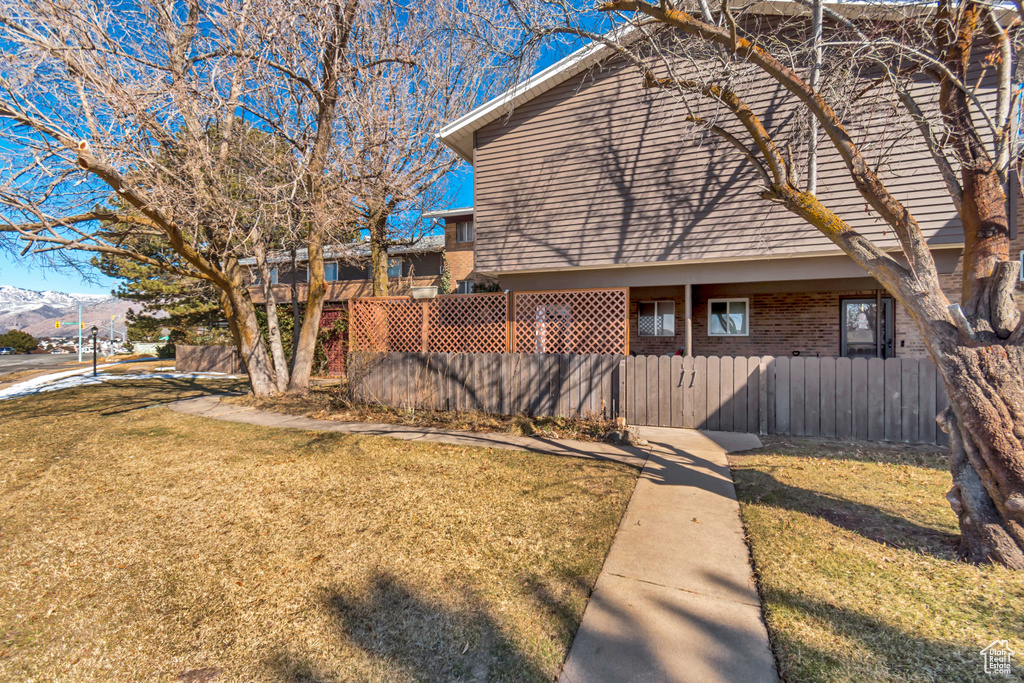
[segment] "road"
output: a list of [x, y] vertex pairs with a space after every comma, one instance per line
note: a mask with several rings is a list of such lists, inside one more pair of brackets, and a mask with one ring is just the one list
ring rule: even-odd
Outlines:
[[[34, 354], [30, 355], [20, 355], [0, 356], [0, 378], [7, 374], [29, 370], [49, 370], [58, 371], [65, 368], [71, 368], [77, 366], [77, 354]], [[83, 356], [83, 360], [91, 360], [91, 354]]]

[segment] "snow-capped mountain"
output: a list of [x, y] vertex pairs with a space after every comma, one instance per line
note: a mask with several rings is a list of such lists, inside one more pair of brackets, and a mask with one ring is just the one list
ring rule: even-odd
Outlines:
[[108, 301], [113, 297], [106, 295], [84, 294], [71, 294], [53, 291], [37, 291], [8, 286], [0, 285], [0, 315], [7, 315], [33, 311], [45, 308], [50, 308], [62, 311], [71, 307], [94, 305], [103, 301]]
[[15, 328], [37, 336], [72, 336], [78, 333], [74, 328], [56, 329], [55, 321], [77, 322], [79, 306], [82, 306], [82, 320], [89, 327], [96, 325], [102, 329], [108, 329], [111, 314], [118, 316], [115, 325], [123, 330], [124, 320], [129, 304], [108, 295], [79, 294], [50, 291], [37, 291], [0, 285], [0, 332]]

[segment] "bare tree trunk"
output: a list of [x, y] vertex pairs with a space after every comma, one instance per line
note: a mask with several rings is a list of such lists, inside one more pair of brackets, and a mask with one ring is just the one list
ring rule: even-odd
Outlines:
[[268, 335], [274, 367], [277, 391], [283, 393], [288, 387], [290, 373], [286, 356], [284, 351], [275, 296], [271, 279], [271, 272], [261, 240], [257, 240], [254, 252], [257, 267], [260, 273], [261, 287], [264, 296], [267, 319]]
[[387, 249], [387, 232], [386, 227], [387, 217], [379, 212], [373, 212], [369, 228], [371, 255], [372, 296], [379, 297], [389, 296], [389, 280], [388, 275], [389, 261]]
[[[292, 362], [294, 365], [294, 360], [298, 350], [299, 337], [298, 333], [301, 325], [300, 318], [300, 308], [298, 296], [298, 263], [296, 249], [292, 247], [291, 252], [292, 274], [291, 293], [293, 321]], [[294, 366], [293, 364], [291, 371], [293, 371]]]
[[958, 517], [961, 531], [961, 552], [965, 559], [974, 562], [996, 562], [1015, 569], [1024, 569], [1024, 421], [1024, 379], [1021, 372], [1024, 354], [1019, 346], [997, 346], [960, 347], [941, 357], [940, 368], [950, 400], [950, 407], [938, 418], [943, 430], [949, 432], [951, 444], [950, 467], [954, 483], [946, 496]]
[[[344, 57], [350, 38], [359, 0], [345, 0], [344, 8], [339, 2], [332, 5], [333, 26], [320, 57], [323, 84], [318, 106], [315, 141], [304, 179], [306, 190], [315, 207], [320, 206], [324, 196], [323, 177], [333, 137], [340, 79], [345, 70]], [[308, 390], [320, 329], [323, 305], [326, 298], [325, 268], [323, 252], [325, 233], [315, 210], [303, 217], [308, 230], [307, 245], [308, 294], [301, 327], [294, 332], [298, 340], [293, 358], [293, 367], [288, 387], [289, 393], [305, 394]]]
[[[220, 296], [221, 305], [229, 324], [236, 347], [241, 355], [254, 396], [267, 396], [275, 394], [277, 389], [273, 370], [255, 313], [254, 305], [244, 285], [220, 289]], [[236, 264], [233, 269], [238, 276], [238, 268]]]
[[302, 394], [308, 391], [318, 337], [323, 306], [326, 296], [326, 287], [322, 239], [316, 229], [310, 228], [313, 234], [307, 242], [308, 252], [307, 266], [308, 270], [308, 294], [301, 327], [294, 332], [298, 339], [293, 360], [293, 368], [287, 392]]

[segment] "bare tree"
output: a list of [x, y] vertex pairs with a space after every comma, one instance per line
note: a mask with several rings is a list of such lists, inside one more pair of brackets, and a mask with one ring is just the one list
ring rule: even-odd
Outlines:
[[[25, 251], [39, 256], [70, 249], [136, 259], [175, 274], [204, 279], [216, 285], [234, 337], [246, 364], [255, 393], [265, 394], [275, 390], [274, 374], [235, 253], [243, 246], [247, 214], [236, 191], [237, 170], [228, 166], [228, 151], [241, 126], [236, 115], [246, 82], [246, 62], [241, 57], [253, 18], [248, 1], [205, 8], [193, 4], [149, 3], [115, 9], [102, 3], [18, 2], [0, 3], [0, 23], [5, 65], [0, 81], [0, 137], [5, 147], [3, 181], [0, 188], [5, 234], [21, 239]], [[133, 249], [129, 235], [160, 237], [181, 257], [172, 261], [157, 259]]]
[[[494, 78], [496, 71], [485, 68], [495, 48], [493, 41], [486, 45], [471, 38], [478, 33], [471, 25], [479, 12], [468, 12], [466, 3], [440, 0], [427, 6], [375, 5], [370, 20], [375, 30], [362, 32], [357, 39], [364, 62], [344, 84], [344, 133], [352, 152], [350, 170], [359, 217], [359, 227], [366, 232], [370, 246], [373, 296], [388, 296], [388, 246], [407, 244], [417, 237], [416, 214], [443, 201], [446, 188], [443, 181], [459, 160], [436, 139], [436, 132], [449, 121], [488, 97], [500, 81]], [[380, 52], [395, 56], [385, 61], [372, 56]]]
[[[1020, 101], [1011, 79], [1011, 58], [1022, 46], [1018, 13], [968, 0], [942, 0], [937, 4], [862, 4], [845, 8], [798, 0], [808, 11], [766, 15], [757, 11], [696, 5], [688, 11], [675, 1], [608, 0], [600, 5], [606, 24], [566, 3], [516, 4], [516, 20], [535, 38], [566, 33], [602, 41], [637, 68], [642, 86], [674, 95], [693, 135], [712, 135], [747, 160], [761, 181], [759, 197], [798, 216], [824, 234], [887, 289], [909, 311], [944, 382], [951, 406], [937, 419], [950, 436], [953, 485], [947, 496], [960, 521], [963, 554], [971, 561], [991, 561], [1024, 570], [1024, 326], [1013, 295], [1020, 264], [1010, 259], [1009, 181], [1018, 160], [1016, 148]], [[963, 268], [958, 303], [949, 301], [920, 224], [883, 178], [895, 140], [913, 138], [928, 150], [963, 229]], [[867, 207], [889, 227], [897, 249], [872, 241], [828, 207], [828, 191], [812, 171], [820, 153], [837, 156]], [[821, 130], [820, 145], [807, 145], [807, 136]], [[762, 96], [766, 88], [774, 93], [769, 113]], [[785, 107], [804, 115], [789, 118], [777, 115]], [[822, 12], [820, 29], [811, 10]], [[885, 127], [872, 121], [884, 112]]]
[[[359, 152], [343, 122], [360, 108], [343, 100], [361, 94], [354, 85], [392, 63], [407, 63], [408, 45], [391, 37], [421, 21], [412, 14], [397, 22], [391, 5], [360, 5], [358, 0], [310, 0], [300, 8], [267, 0], [148, 0], [128, 7], [105, 0], [0, 0], [0, 36], [5, 64], [0, 80], [0, 139], [4, 148], [0, 186], [0, 237], [22, 244], [25, 254], [59, 261], [62, 254], [81, 251], [134, 259], [174, 274], [207, 280], [217, 287], [222, 307], [256, 394], [307, 390], [325, 294], [323, 247], [348, 236], [357, 214]], [[304, 244], [308, 252], [309, 292], [290, 367], [283, 349], [266, 259], [274, 249]], [[255, 255], [267, 291], [270, 349], [261, 334], [241, 258]], [[161, 259], [133, 248], [134, 236], [164, 240], [177, 258]], [[452, 8], [440, 3], [424, 25], [440, 25], [455, 18]], [[404, 85], [392, 79], [397, 93]]]

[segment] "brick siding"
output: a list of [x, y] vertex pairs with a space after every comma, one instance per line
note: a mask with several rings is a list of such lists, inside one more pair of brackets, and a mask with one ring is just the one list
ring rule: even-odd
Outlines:
[[464, 216], [445, 216], [445, 254], [450, 270], [451, 285], [454, 291], [457, 281], [469, 279], [474, 275], [474, 242], [459, 243], [456, 238], [456, 223], [460, 221], [473, 220], [472, 214]]
[[[791, 355], [798, 350], [802, 356], [838, 356], [840, 352], [840, 298], [874, 298], [875, 290], [813, 292], [731, 295], [727, 298], [750, 298], [749, 337], [714, 337], [707, 334], [708, 315], [707, 299], [719, 297], [702, 293], [700, 285], [693, 286], [693, 333], [694, 355], [752, 356], [757, 355]], [[631, 288], [630, 313], [630, 350], [639, 354], [671, 354], [685, 346], [684, 287]], [[639, 337], [638, 332], [638, 302], [647, 300], [671, 300], [675, 302], [676, 334], [672, 337]], [[927, 357], [924, 341], [909, 312], [896, 301], [894, 307], [894, 351], [896, 356]], [[940, 276], [940, 282], [950, 302], [959, 302], [961, 289], [962, 258], [953, 273]], [[1018, 260], [1024, 247], [1024, 210], [1018, 216], [1017, 237], [1011, 241], [1010, 256]], [[1016, 289], [1018, 303], [1024, 310], [1024, 288], [1019, 281]]]
[[[803, 356], [838, 356], [840, 349], [840, 299], [874, 297], [874, 291], [849, 290], [845, 291], [755, 294], [725, 298], [749, 298], [749, 336], [708, 336], [708, 299], [718, 297], [706, 295], [698, 285], [693, 290], [693, 333], [694, 355], [741, 356], [770, 355], [793, 355], [794, 350]], [[685, 295], [682, 286], [674, 294], [666, 296], [665, 288], [658, 288], [658, 295], [646, 295], [643, 288], [632, 288], [630, 306], [630, 350], [639, 354], [659, 354], [673, 353], [685, 346]], [[638, 302], [648, 300], [671, 300], [675, 302], [675, 337], [639, 337], [638, 332]]]

